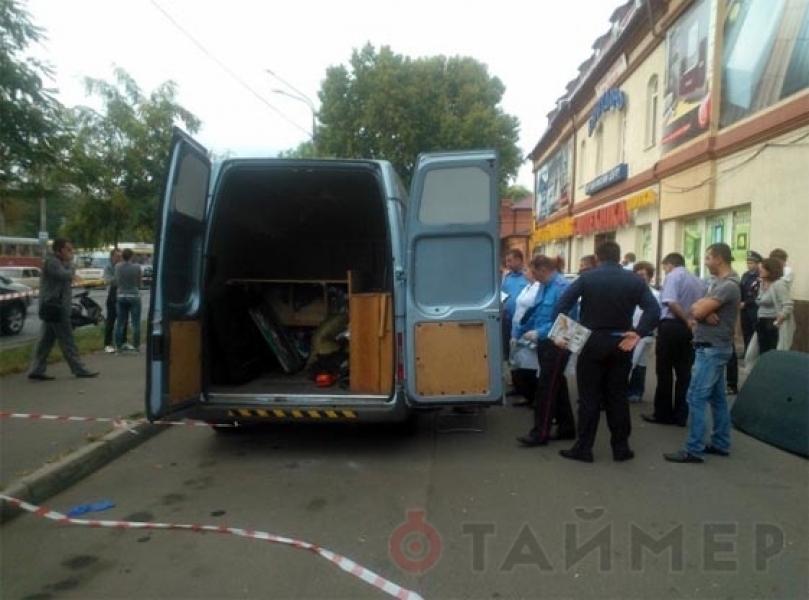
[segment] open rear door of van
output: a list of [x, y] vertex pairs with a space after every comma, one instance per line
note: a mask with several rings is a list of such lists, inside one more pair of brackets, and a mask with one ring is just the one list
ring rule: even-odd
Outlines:
[[495, 150], [449, 153], [432, 153], [419, 156], [413, 181], [407, 215], [406, 326], [405, 330], [406, 388], [411, 401], [420, 406], [502, 404], [503, 378], [500, 312], [498, 158]]
[[146, 408], [149, 419], [161, 418], [187, 408], [200, 401], [202, 396], [201, 315], [201, 287], [206, 208], [211, 167], [206, 150], [181, 130], [175, 128], [164, 194], [159, 212], [161, 219], [154, 254], [154, 280], [148, 324]]

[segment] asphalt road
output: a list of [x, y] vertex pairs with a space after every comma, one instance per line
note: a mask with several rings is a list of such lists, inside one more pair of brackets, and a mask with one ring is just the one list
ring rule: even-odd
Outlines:
[[[40, 321], [38, 317], [38, 299], [34, 298], [29, 308], [23, 330], [20, 334], [10, 336], [4, 335], [0, 335], [0, 349], [12, 347], [36, 340], [39, 335], [40, 327]], [[101, 306], [104, 313], [106, 316], [106, 289], [92, 289], [89, 296]], [[141, 295], [143, 302], [143, 319], [147, 316], [150, 303], [150, 290], [142, 290]], [[75, 295], [79, 291], [73, 291]]]
[[[559, 443], [543, 448], [517, 448], [514, 438], [528, 430], [529, 411], [503, 406], [488, 411], [482, 432], [437, 432], [435, 417], [425, 415], [415, 436], [405, 437], [389, 428], [283, 426], [219, 436], [207, 428], [178, 426], [157, 436], [47, 503], [56, 511], [108, 498], [116, 506], [85, 518], [237, 527], [307, 541], [343, 555], [425, 598], [805, 598], [809, 575], [807, 462], [735, 431], [732, 457], [711, 457], [703, 466], [664, 463], [660, 454], [682, 446], [684, 429], [646, 424], [638, 418], [650, 405], [633, 405], [635, 461], [612, 463], [604, 422], [599, 433], [594, 464], [571, 463], [558, 456]], [[309, 551], [232, 535], [171, 530], [98, 529], [65, 525], [27, 514], [0, 528], [0, 597], [14, 599], [69, 597], [86, 599], [189, 598], [382, 598], [388, 596]]]

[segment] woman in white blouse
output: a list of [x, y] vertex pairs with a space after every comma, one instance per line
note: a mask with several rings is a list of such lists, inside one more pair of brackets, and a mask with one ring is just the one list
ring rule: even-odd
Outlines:
[[776, 349], [781, 350], [789, 350], [791, 346], [795, 328], [793, 313], [793, 303], [788, 285], [782, 277], [783, 273], [783, 263], [775, 258], [769, 258], [762, 261], [759, 266], [759, 272], [761, 283], [757, 300], [758, 310], [758, 318], [756, 328], [760, 354]]
[[520, 323], [534, 304], [540, 285], [533, 271], [529, 268], [526, 273], [529, 284], [521, 290], [516, 299], [516, 307], [513, 321], [509, 357], [509, 364], [511, 369], [512, 381], [517, 392], [522, 396], [523, 400], [516, 402], [514, 406], [531, 406], [534, 400], [538, 371], [538, 358], [535, 345], [529, 343], [525, 340], [518, 340], [515, 336]]

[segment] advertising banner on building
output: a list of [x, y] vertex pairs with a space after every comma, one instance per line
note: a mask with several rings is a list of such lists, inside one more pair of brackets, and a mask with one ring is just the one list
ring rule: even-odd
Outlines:
[[562, 144], [558, 150], [540, 167], [537, 173], [536, 192], [536, 206], [535, 217], [537, 221], [543, 220], [557, 211], [561, 205], [566, 204], [570, 198], [569, 158], [571, 150], [570, 141]]
[[715, 0], [698, 0], [668, 31], [666, 41], [666, 81], [663, 120], [663, 150], [667, 152], [707, 132], [710, 126], [712, 61], [714, 45]]
[[722, 68], [723, 82], [720, 127], [726, 127], [809, 87], [809, 0], [721, 0], [726, 3]]

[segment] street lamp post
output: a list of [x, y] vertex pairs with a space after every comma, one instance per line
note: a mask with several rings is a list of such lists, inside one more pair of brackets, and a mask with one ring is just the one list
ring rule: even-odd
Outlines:
[[272, 92], [278, 94], [300, 101], [307, 105], [310, 110], [312, 122], [311, 129], [311, 137], [314, 144], [316, 135], [316, 110], [311, 100], [307, 97], [293, 94], [281, 89], [273, 89]]
[[316, 109], [313, 101], [304, 93], [287, 81], [268, 68], [265, 72], [277, 79], [286, 86], [291, 89], [294, 93], [278, 88], [272, 90], [273, 93], [280, 94], [304, 103], [310, 109], [312, 122], [311, 135], [313, 146], [316, 146], [316, 136], [317, 130]]

